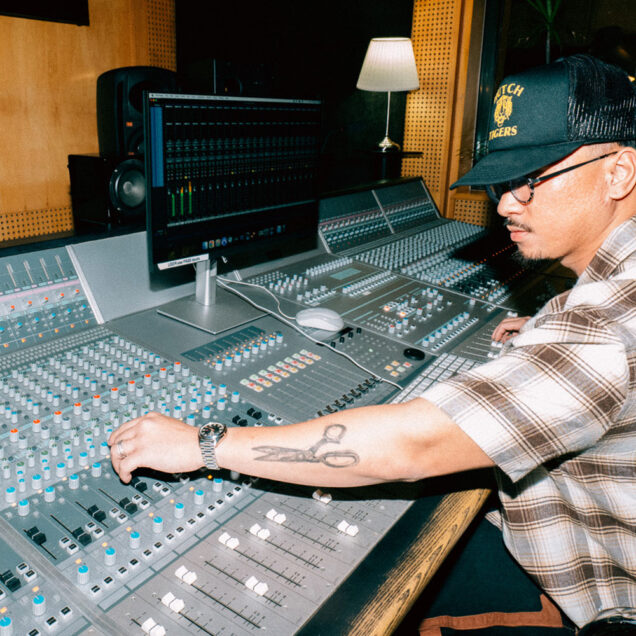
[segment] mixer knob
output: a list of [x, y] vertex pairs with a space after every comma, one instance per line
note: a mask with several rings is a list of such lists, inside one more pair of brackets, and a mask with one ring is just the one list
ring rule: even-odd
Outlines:
[[157, 534], [162, 532], [163, 528], [163, 518], [159, 516], [155, 516], [152, 521], [153, 533]]
[[173, 509], [173, 513], [175, 518], [178, 519], [183, 518], [185, 511], [185, 507], [183, 503], [181, 502], [176, 502]]
[[141, 544], [141, 539], [139, 531], [132, 530], [129, 535], [129, 545], [130, 549], [138, 549]]
[[89, 582], [90, 576], [89, 567], [85, 564], [81, 564], [77, 569], [77, 583], [80, 585], [85, 585]]
[[221, 492], [223, 488], [223, 478], [219, 477], [214, 477], [212, 486], [213, 492]]
[[78, 475], [74, 473], [74, 474], [70, 475], [68, 480], [69, 488], [73, 490], [78, 489], [80, 484]]
[[114, 547], [109, 546], [104, 549], [104, 561], [105, 565], [110, 566], [114, 565], [116, 562], [116, 551]]
[[29, 514], [30, 510], [30, 505], [28, 500], [27, 499], [23, 499], [18, 502], [18, 515], [21, 516], [26, 516]]
[[13, 622], [11, 618], [7, 615], [3, 615], [0, 619], [0, 636], [12, 636], [14, 632], [13, 629]]
[[5, 501], [8, 503], [15, 503], [17, 500], [17, 489], [13, 486], [11, 486], [5, 489]]
[[195, 505], [199, 506], [204, 504], [205, 498], [204, 491], [200, 489], [197, 489], [194, 493], [193, 499]]
[[33, 597], [31, 602], [32, 610], [34, 616], [42, 616], [46, 611], [46, 601], [45, 597], [41, 594], [37, 594], [37, 595]]
[[51, 486], [48, 486], [44, 491], [44, 496], [45, 502], [50, 503], [54, 502], [55, 500], [55, 488]]

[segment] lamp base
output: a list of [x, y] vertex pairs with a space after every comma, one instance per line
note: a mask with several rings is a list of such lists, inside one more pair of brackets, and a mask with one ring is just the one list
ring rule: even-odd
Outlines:
[[401, 150], [401, 146], [395, 142], [390, 139], [387, 135], [378, 145], [378, 149], [382, 152], [398, 152]]

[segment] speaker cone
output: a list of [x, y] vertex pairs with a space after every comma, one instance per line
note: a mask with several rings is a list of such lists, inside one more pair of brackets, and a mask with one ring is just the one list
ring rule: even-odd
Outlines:
[[119, 164], [114, 170], [111, 176], [109, 186], [111, 200], [116, 209], [125, 214], [138, 214], [145, 203], [146, 193], [146, 188], [144, 170], [143, 164], [138, 159], [127, 159]]

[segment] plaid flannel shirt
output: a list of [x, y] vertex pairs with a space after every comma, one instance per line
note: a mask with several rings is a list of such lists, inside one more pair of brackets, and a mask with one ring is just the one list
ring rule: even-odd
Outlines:
[[504, 541], [513, 556], [579, 627], [589, 622], [603, 611], [636, 617], [636, 218], [629, 219], [611, 233], [572, 289], [552, 299], [524, 327], [519, 335], [505, 346], [501, 357], [432, 387], [421, 395], [445, 411], [495, 462], [501, 506], [501, 523]]

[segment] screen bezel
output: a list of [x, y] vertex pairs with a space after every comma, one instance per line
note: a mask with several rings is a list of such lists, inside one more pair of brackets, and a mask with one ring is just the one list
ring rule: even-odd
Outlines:
[[[212, 101], [281, 103], [313, 105], [321, 109], [321, 100], [270, 98], [216, 95], [145, 92], [144, 99], [145, 171], [146, 177], [146, 221], [149, 260], [152, 268], [163, 269], [185, 265], [208, 258], [216, 260], [219, 273], [239, 269], [315, 249], [317, 245], [319, 204], [318, 176], [315, 181], [311, 198], [304, 202], [228, 215], [194, 223], [190, 235], [186, 231], [160, 236], [165, 224], [159, 224], [153, 212], [153, 198], [157, 190], [153, 186], [152, 161], [154, 149], [151, 132], [150, 108], [154, 100]], [[285, 230], [282, 234], [265, 235], [252, 241], [214, 246], [205, 250], [199, 245], [202, 231], [208, 236], [226, 236], [228, 225], [234, 232], [249, 231], [257, 236], [273, 225], [284, 225]], [[319, 166], [320, 139], [316, 146], [316, 166]], [[319, 111], [318, 120], [322, 117]]]

